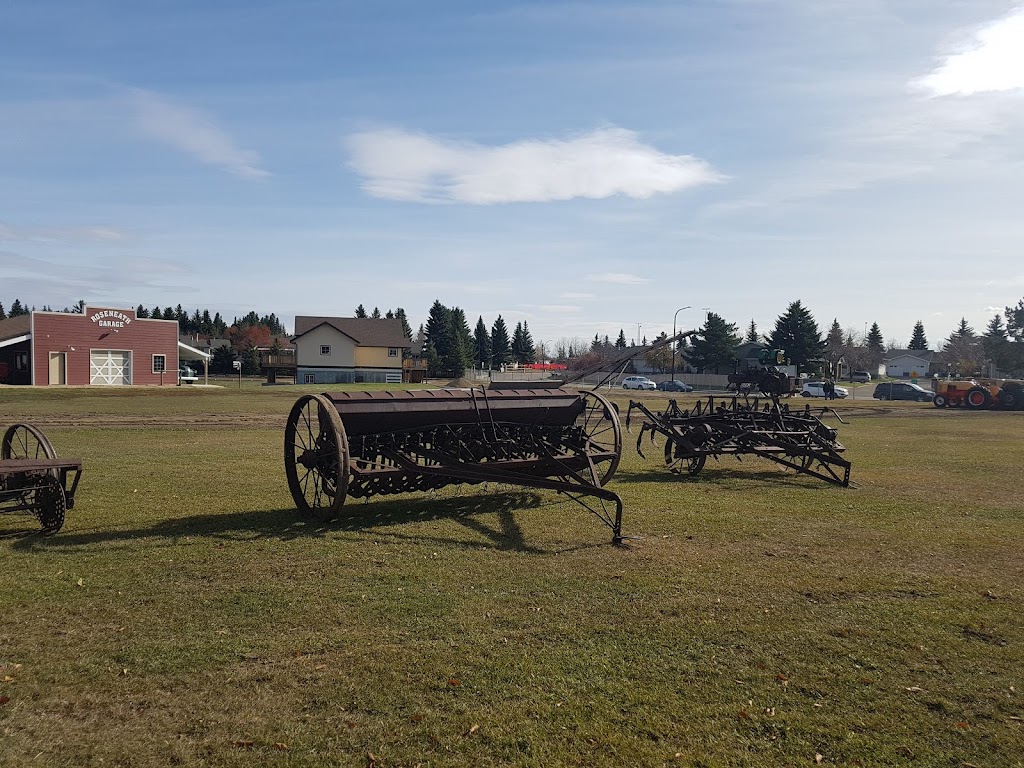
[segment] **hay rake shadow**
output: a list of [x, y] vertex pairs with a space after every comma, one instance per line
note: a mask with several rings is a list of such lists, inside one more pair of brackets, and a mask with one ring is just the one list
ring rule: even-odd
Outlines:
[[616, 471], [621, 456], [622, 438], [617, 413], [607, 400], [594, 392], [571, 392], [561, 389], [486, 390], [482, 389], [336, 393], [303, 396], [293, 406], [285, 431], [285, 467], [290, 489], [300, 515], [311, 521], [327, 522], [338, 516], [347, 497], [359, 498], [438, 489], [449, 485], [490, 483], [558, 491], [587, 509], [612, 529], [614, 542], [622, 542], [622, 502], [618, 495], [603, 487]]
[[664, 460], [670, 471], [698, 475], [705, 466], [708, 457], [734, 456], [739, 461], [745, 454], [760, 457], [802, 474], [810, 475], [826, 482], [846, 487], [850, 485], [850, 462], [841, 455], [846, 448], [837, 440], [837, 430], [822, 423], [821, 416], [830, 415], [845, 423], [838, 413], [829, 408], [812, 409], [808, 403], [803, 409], [791, 409], [788, 404], [780, 404], [777, 398], [711, 397], [696, 402], [691, 409], [681, 409], [675, 400], [670, 400], [665, 412], [653, 412], [643, 403], [630, 401], [626, 422], [628, 430], [634, 408], [642, 413], [644, 420], [637, 441], [637, 451], [643, 457], [642, 443], [648, 433], [653, 444], [657, 433], [665, 437]]

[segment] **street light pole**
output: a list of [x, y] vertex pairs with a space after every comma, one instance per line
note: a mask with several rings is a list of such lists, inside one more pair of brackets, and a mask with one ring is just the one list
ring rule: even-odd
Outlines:
[[687, 306], [676, 310], [673, 320], [673, 332], [671, 374], [670, 380], [674, 380], [676, 348], [678, 343], [675, 339], [676, 333], [676, 320], [679, 312], [687, 309], [691, 309], [693, 307]]

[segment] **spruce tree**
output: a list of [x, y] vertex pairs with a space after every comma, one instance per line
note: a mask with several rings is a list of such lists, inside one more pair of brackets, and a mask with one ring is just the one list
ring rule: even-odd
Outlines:
[[727, 322], [715, 312], [709, 312], [704, 325], [694, 340], [688, 358], [691, 365], [705, 372], [712, 370], [716, 374], [723, 367], [729, 370], [733, 368], [740, 339], [737, 326]]
[[452, 361], [453, 375], [461, 376], [465, 370], [473, 365], [474, 340], [463, 310], [458, 307], [453, 307], [450, 312], [452, 330], [455, 340], [455, 347], [452, 353]]
[[988, 324], [986, 331], [981, 340], [984, 349], [988, 358], [999, 369], [1005, 368], [1008, 361], [1009, 342], [1001, 315], [997, 313]]
[[462, 374], [453, 374], [454, 363], [458, 357], [457, 340], [452, 328], [451, 311], [436, 299], [429, 313], [425, 331], [425, 338], [427, 345], [433, 349], [435, 359], [431, 359], [432, 367], [428, 370], [429, 376], [450, 375], [458, 375]]
[[522, 322], [522, 352], [521, 363], [531, 363], [535, 362], [534, 341], [530, 332], [526, 321]]
[[475, 359], [481, 368], [489, 368], [491, 365], [491, 339], [481, 315], [475, 328], [474, 337], [474, 352]]
[[832, 372], [837, 373], [840, 359], [844, 357], [846, 353], [846, 345], [842, 330], [836, 317], [833, 323], [826, 338], [824, 351], [826, 360], [829, 362]]
[[5, 311], [2, 303], [0, 303], [0, 320], [6, 319], [7, 315]]
[[355, 318], [365, 319], [368, 315], [363, 305], [359, 304], [355, 311]]
[[374, 307], [373, 311], [370, 316], [374, 319], [381, 319], [381, 313], [378, 307]]
[[746, 343], [759, 343], [759, 336], [755, 322], [752, 318], [747, 329], [746, 334], [743, 340]]
[[491, 332], [492, 366], [497, 367], [512, 362], [512, 355], [511, 344], [506, 324], [500, 313], [492, 326]]
[[411, 341], [413, 334], [404, 309], [399, 306], [395, 311], [395, 317], [401, 321], [402, 326], [405, 337]]
[[928, 343], [925, 334], [923, 323], [920, 320], [915, 323], [911, 340], [908, 346], [908, 349], [913, 350], [918, 350], [923, 351], [928, 349]]
[[789, 305], [785, 313], [777, 319], [775, 328], [770, 337], [770, 344], [772, 348], [784, 350], [791, 363], [798, 366], [807, 366], [810, 361], [821, 358], [824, 346], [818, 327], [813, 317], [800, 301], [796, 300]]
[[624, 334], [624, 330], [620, 328], [620, 332], [615, 342], [615, 347], [618, 348], [623, 349], [627, 347], [627, 343], [626, 338]]
[[522, 323], [520, 320], [516, 326], [511, 341], [511, 351], [514, 362], [521, 365], [524, 361], [524, 339]]

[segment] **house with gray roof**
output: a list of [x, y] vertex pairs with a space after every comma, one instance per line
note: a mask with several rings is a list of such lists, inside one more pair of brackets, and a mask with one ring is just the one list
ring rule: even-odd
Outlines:
[[884, 375], [894, 378], [927, 378], [931, 372], [931, 366], [935, 359], [936, 353], [930, 350], [889, 349], [883, 361]]
[[402, 381], [403, 353], [411, 344], [399, 319], [305, 316], [295, 316], [295, 336], [291, 339], [296, 351], [296, 382], [310, 384], [345, 383], [398, 383]]

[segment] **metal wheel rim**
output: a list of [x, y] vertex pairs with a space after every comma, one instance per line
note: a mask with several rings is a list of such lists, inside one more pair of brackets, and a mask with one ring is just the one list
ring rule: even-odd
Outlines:
[[56, 458], [56, 453], [46, 436], [37, 428], [32, 425], [23, 423], [17, 423], [10, 426], [6, 431], [0, 445], [0, 458], [7, 459], [34, 459], [45, 458], [52, 459]]
[[39, 521], [44, 535], [52, 535], [57, 533], [63, 525], [67, 508], [66, 495], [63, 487], [57, 477], [47, 476], [45, 487], [35, 490], [34, 513]]
[[349, 481], [348, 442], [339, 414], [331, 401], [322, 395], [305, 395], [297, 401], [290, 412], [285, 432], [285, 468], [290, 490], [300, 515], [305, 519], [326, 522], [335, 518], [344, 504]]
[[[585, 449], [588, 453], [591, 445], [598, 447], [603, 452], [613, 452], [615, 457], [607, 461], [603, 473], [599, 478], [599, 485], [604, 486], [612, 477], [620, 464], [622, 449], [622, 433], [617, 411], [608, 400], [596, 392], [588, 391], [581, 394], [585, 410], [577, 418], [577, 424], [582, 430], [587, 442]], [[601, 473], [602, 462], [597, 465], [598, 474]]]

